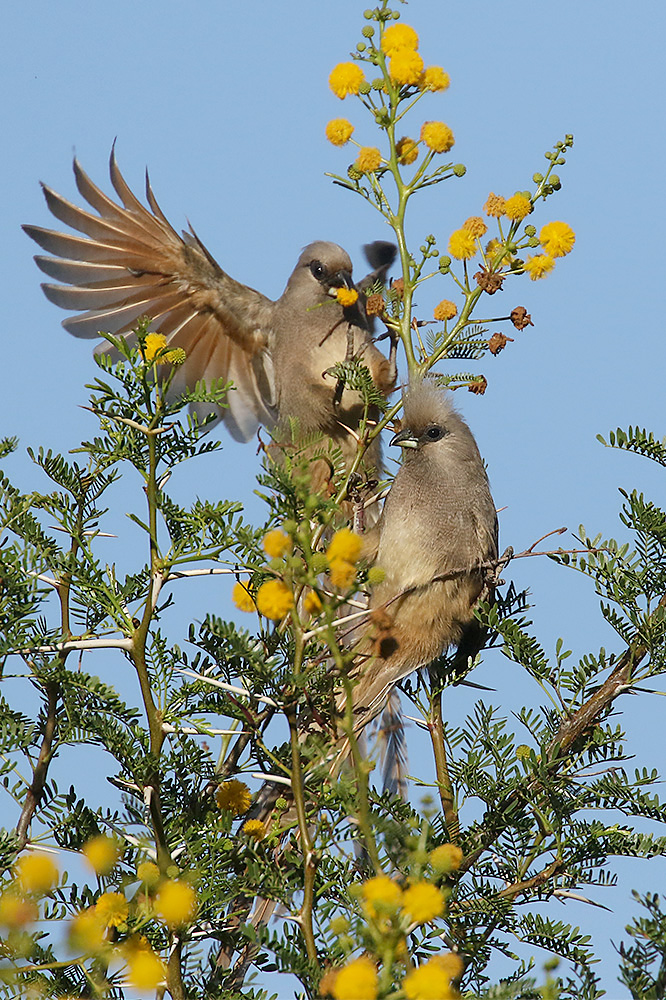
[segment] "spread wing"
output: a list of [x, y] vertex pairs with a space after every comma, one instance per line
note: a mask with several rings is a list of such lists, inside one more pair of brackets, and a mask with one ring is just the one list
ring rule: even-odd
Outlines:
[[[234, 280], [222, 270], [194, 232], [180, 236], [163, 215], [146, 176], [146, 195], [150, 210], [135, 197], [122, 176], [112, 150], [109, 175], [120, 202], [114, 202], [91, 181], [75, 159], [74, 168], [77, 187], [94, 212], [80, 208], [43, 185], [46, 201], [54, 217], [84, 236], [29, 226], [22, 227], [50, 255], [34, 257], [41, 270], [57, 282], [41, 285], [49, 301], [77, 313], [61, 324], [76, 337], [95, 338], [107, 333], [118, 335], [131, 330], [141, 316], [150, 317], [153, 329], [165, 335], [170, 348], [184, 348], [188, 360], [177, 370], [178, 388], [193, 387], [199, 379], [232, 381], [236, 388], [228, 396], [229, 408], [219, 413], [236, 440], [247, 440], [260, 424], [274, 421], [271, 367], [267, 348], [274, 304], [262, 294]], [[97, 346], [96, 352], [112, 353], [108, 343]]]

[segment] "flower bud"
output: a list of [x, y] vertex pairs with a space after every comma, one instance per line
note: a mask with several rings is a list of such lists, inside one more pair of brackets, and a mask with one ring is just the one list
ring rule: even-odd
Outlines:
[[366, 43], [362, 42], [358, 42], [360, 43], [357, 43], [356, 48], [358, 52], [363, 52], [367, 49]]
[[374, 27], [370, 25], [365, 25], [362, 30], [362, 35], [367, 38], [371, 38], [374, 33]]
[[538, 184], [542, 182], [543, 180], [543, 176], [542, 174], [537, 172], [533, 176], [532, 180], [533, 179], [534, 183]]
[[463, 164], [456, 164], [453, 168], [453, 172], [455, 176], [460, 177], [464, 176], [466, 172], [466, 166]]
[[532, 225], [527, 225], [525, 228], [525, 233], [528, 237], [532, 237], [536, 235], [536, 228]]

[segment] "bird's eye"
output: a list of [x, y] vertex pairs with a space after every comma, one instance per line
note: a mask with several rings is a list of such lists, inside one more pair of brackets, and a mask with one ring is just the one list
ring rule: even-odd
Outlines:
[[438, 426], [430, 426], [425, 433], [425, 436], [428, 441], [435, 441], [440, 439], [445, 435], [445, 430]]
[[310, 270], [313, 276], [318, 280], [322, 280], [326, 272], [324, 267], [320, 261], [315, 260], [310, 263]]

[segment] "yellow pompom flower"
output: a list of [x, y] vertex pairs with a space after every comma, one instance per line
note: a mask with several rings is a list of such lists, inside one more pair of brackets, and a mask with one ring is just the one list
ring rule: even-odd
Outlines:
[[256, 606], [253, 598], [248, 588], [249, 584], [249, 578], [248, 580], [236, 582], [232, 590], [232, 600], [237, 609], [244, 612], [252, 612], [256, 610]]
[[453, 146], [455, 141], [453, 133], [449, 126], [442, 122], [429, 121], [424, 123], [421, 129], [420, 136], [421, 140], [432, 150], [437, 153], [448, 152]]
[[329, 87], [338, 98], [343, 99], [348, 95], [357, 95], [361, 86], [365, 81], [365, 77], [362, 69], [357, 63], [349, 62], [336, 64], [329, 77]]
[[417, 85], [420, 81], [423, 73], [424, 65], [422, 58], [416, 50], [404, 48], [398, 51], [391, 57], [389, 65], [389, 75], [392, 81], [400, 86]]
[[112, 870], [122, 853], [122, 848], [116, 840], [105, 835], [101, 834], [87, 841], [82, 848], [82, 852], [93, 869], [99, 875], [106, 875]]
[[403, 165], [408, 165], [414, 162], [418, 156], [418, 146], [415, 140], [408, 137], [402, 137], [396, 144], [396, 151], [399, 163]]
[[381, 154], [379, 149], [375, 147], [361, 147], [358, 154], [355, 164], [356, 168], [363, 173], [371, 173], [375, 171], [380, 167], [382, 160]]
[[164, 362], [177, 366], [183, 364], [187, 358], [187, 354], [183, 348], [176, 348], [169, 351], [164, 355]]
[[487, 227], [484, 221], [481, 217], [470, 217], [465, 222], [462, 228], [468, 231], [476, 238], [481, 238], [487, 231]]
[[445, 72], [443, 68], [438, 66], [430, 66], [425, 69], [419, 82], [419, 86], [421, 90], [429, 90], [434, 92], [443, 91], [449, 88], [450, 82], [449, 74]]
[[191, 922], [196, 914], [197, 906], [197, 899], [195, 889], [185, 882], [169, 879], [162, 883], [155, 900], [155, 909], [164, 922], [171, 928]]
[[511, 221], [522, 221], [532, 210], [532, 206], [530, 200], [522, 194], [518, 193], [506, 200], [504, 207], [504, 213]]
[[356, 578], [356, 568], [354, 564], [344, 559], [332, 559], [329, 564], [329, 577], [333, 586], [341, 590], [347, 590], [352, 586]]
[[523, 266], [524, 271], [528, 274], [531, 280], [538, 280], [546, 276], [555, 267], [555, 261], [551, 256], [544, 254], [528, 257]]
[[252, 800], [250, 791], [248, 786], [244, 783], [235, 779], [232, 779], [221, 784], [214, 795], [219, 809], [230, 811], [236, 816], [242, 815], [249, 809]]
[[109, 946], [105, 936], [106, 926], [94, 906], [76, 914], [69, 923], [68, 934], [68, 942], [71, 950], [88, 955], [98, 954]]
[[282, 580], [269, 580], [261, 585], [257, 593], [256, 602], [257, 609], [263, 616], [275, 621], [280, 621], [287, 615], [294, 603], [293, 593]]
[[262, 840], [266, 835], [266, 826], [261, 820], [255, 819], [250, 819], [245, 822], [242, 828], [242, 832], [248, 836], [258, 841]]
[[166, 967], [163, 961], [154, 951], [144, 938], [137, 942], [131, 941], [123, 947], [123, 956], [127, 964], [127, 979], [132, 986], [139, 990], [154, 990], [159, 984], [164, 982], [166, 975]]
[[311, 591], [304, 597], [303, 605], [305, 612], [310, 615], [316, 615], [322, 610], [322, 603], [318, 595], [315, 591]]
[[430, 863], [434, 871], [441, 875], [458, 869], [462, 863], [463, 855], [461, 848], [456, 845], [450, 843], [439, 846], [432, 851], [429, 856]]
[[0, 896], [0, 927], [5, 927], [9, 930], [19, 929], [37, 920], [39, 913], [38, 908], [35, 902], [12, 890], [8, 890]]
[[95, 905], [95, 911], [101, 922], [107, 927], [113, 926], [117, 928], [127, 921], [129, 910], [128, 903], [123, 894], [116, 892], [106, 892], [100, 897]]
[[137, 876], [141, 881], [145, 883], [148, 888], [153, 888], [159, 883], [161, 876], [159, 867], [153, 861], [144, 861], [139, 864], [137, 868]]
[[359, 297], [356, 289], [350, 289], [345, 287], [341, 287], [336, 290], [336, 297], [339, 304], [344, 307], [349, 307], [355, 304]]
[[354, 127], [348, 120], [341, 118], [337, 118], [328, 122], [325, 132], [327, 140], [336, 146], [344, 146], [350, 139], [354, 131]]
[[462, 228], [453, 232], [449, 238], [448, 247], [448, 251], [452, 257], [462, 260], [466, 260], [471, 258], [477, 253], [477, 242], [470, 232]]
[[498, 196], [491, 192], [484, 206], [484, 212], [491, 217], [499, 217], [503, 215], [505, 210], [506, 201], [502, 196]]
[[370, 919], [375, 919], [382, 914], [395, 912], [401, 904], [403, 893], [399, 885], [387, 876], [382, 875], [372, 878], [363, 884], [361, 894], [363, 901], [363, 909], [366, 916]]
[[153, 361], [158, 353], [164, 350], [167, 344], [167, 340], [165, 335], [157, 333], [149, 333], [145, 339], [143, 350], [144, 359], [148, 362]]
[[350, 529], [345, 527], [338, 530], [333, 536], [326, 551], [326, 555], [329, 561], [339, 559], [343, 559], [349, 562], [356, 563], [360, 556], [362, 548], [362, 541], [361, 537]]
[[264, 537], [262, 542], [264, 550], [269, 557], [274, 558], [279, 558], [289, 552], [292, 544], [289, 536], [283, 531], [279, 529], [275, 529], [268, 532]]
[[443, 892], [430, 882], [418, 882], [407, 889], [403, 894], [402, 907], [403, 911], [412, 922], [420, 924], [428, 922], [444, 914], [445, 904]]
[[51, 858], [46, 853], [34, 852], [22, 856], [18, 861], [15, 868], [16, 876], [22, 890], [26, 892], [45, 893], [51, 890], [58, 880], [59, 873], [57, 867]]
[[367, 956], [362, 956], [351, 961], [338, 972], [332, 987], [332, 993], [335, 1000], [376, 1000], [378, 989], [378, 976], [376, 966]]
[[443, 300], [434, 308], [434, 319], [440, 321], [446, 321], [453, 318], [457, 313], [457, 306], [449, 300]]
[[403, 982], [403, 987], [407, 1000], [448, 1000], [458, 994], [451, 989], [451, 980], [462, 971], [462, 964], [456, 955], [451, 954], [452, 958], [457, 959], [459, 972], [454, 972], [444, 960], [447, 956], [437, 956], [408, 973]]
[[539, 242], [549, 256], [555, 258], [563, 256], [572, 251], [575, 241], [575, 233], [566, 223], [559, 221], [554, 221], [543, 226], [539, 235]]
[[384, 54], [390, 57], [396, 53], [405, 49], [409, 49], [414, 50], [418, 48], [419, 40], [417, 32], [410, 26], [406, 24], [401, 23], [389, 26], [384, 32], [381, 41], [381, 49]]

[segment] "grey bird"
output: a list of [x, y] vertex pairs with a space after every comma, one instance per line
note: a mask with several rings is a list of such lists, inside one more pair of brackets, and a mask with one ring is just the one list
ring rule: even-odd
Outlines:
[[[395, 684], [418, 668], [426, 666], [452, 646], [461, 646], [469, 629], [475, 629], [474, 607], [492, 573], [487, 570], [498, 555], [498, 521], [486, 471], [473, 435], [462, 417], [454, 410], [450, 393], [423, 380], [413, 383], [405, 394], [403, 428], [390, 442], [404, 449], [404, 460], [389, 491], [378, 523], [366, 537], [366, 557], [384, 570], [384, 580], [373, 589], [370, 599], [371, 624], [359, 639], [351, 674], [358, 681], [352, 692], [354, 727], [358, 733], [383, 709]], [[345, 698], [338, 697], [338, 710], [344, 711]]]
[[[300, 439], [320, 433], [340, 448], [347, 464], [358, 448], [354, 435], [363, 411], [360, 395], [340, 386], [328, 369], [346, 359], [361, 358], [382, 393], [391, 392], [395, 381], [395, 363], [376, 349], [365, 313], [363, 295], [355, 305], [343, 308], [336, 299], [337, 289], [353, 289], [351, 259], [338, 244], [317, 241], [304, 248], [280, 298], [273, 301], [225, 273], [193, 231], [179, 235], [166, 220], [146, 176], [147, 208], [135, 197], [122, 176], [112, 150], [109, 173], [120, 204], [103, 193], [74, 160], [77, 187], [94, 212], [78, 207], [42, 184], [47, 204], [54, 216], [83, 236], [26, 225], [23, 230], [52, 256], [35, 256], [39, 268], [57, 282], [42, 285], [49, 300], [78, 314], [63, 321], [64, 328], [77, 337], [96, 338], [106, 333], [117, 335], [130, 331], [140, 317], [150, 317], [153, 329], [165, 335], [170, 348], [183, 348], [188, 358], [177, 371], [175, 389], [194, 386], [198, 380], [222, 379], [235, 385], [219, 415], [235, 440], [248, 441], [261, 423], [286, 440], [295, 424]], [[380, 241], [365, 248], [374, 271], [362, 282], [362, 290], [383, 279], [395, 256], [395, 246]], [[367, 467], [381, 468], [380, 445], [377, 438], [367, 454]], [[109, 344], [100, 344], [95, 352], [112, 354]]]

